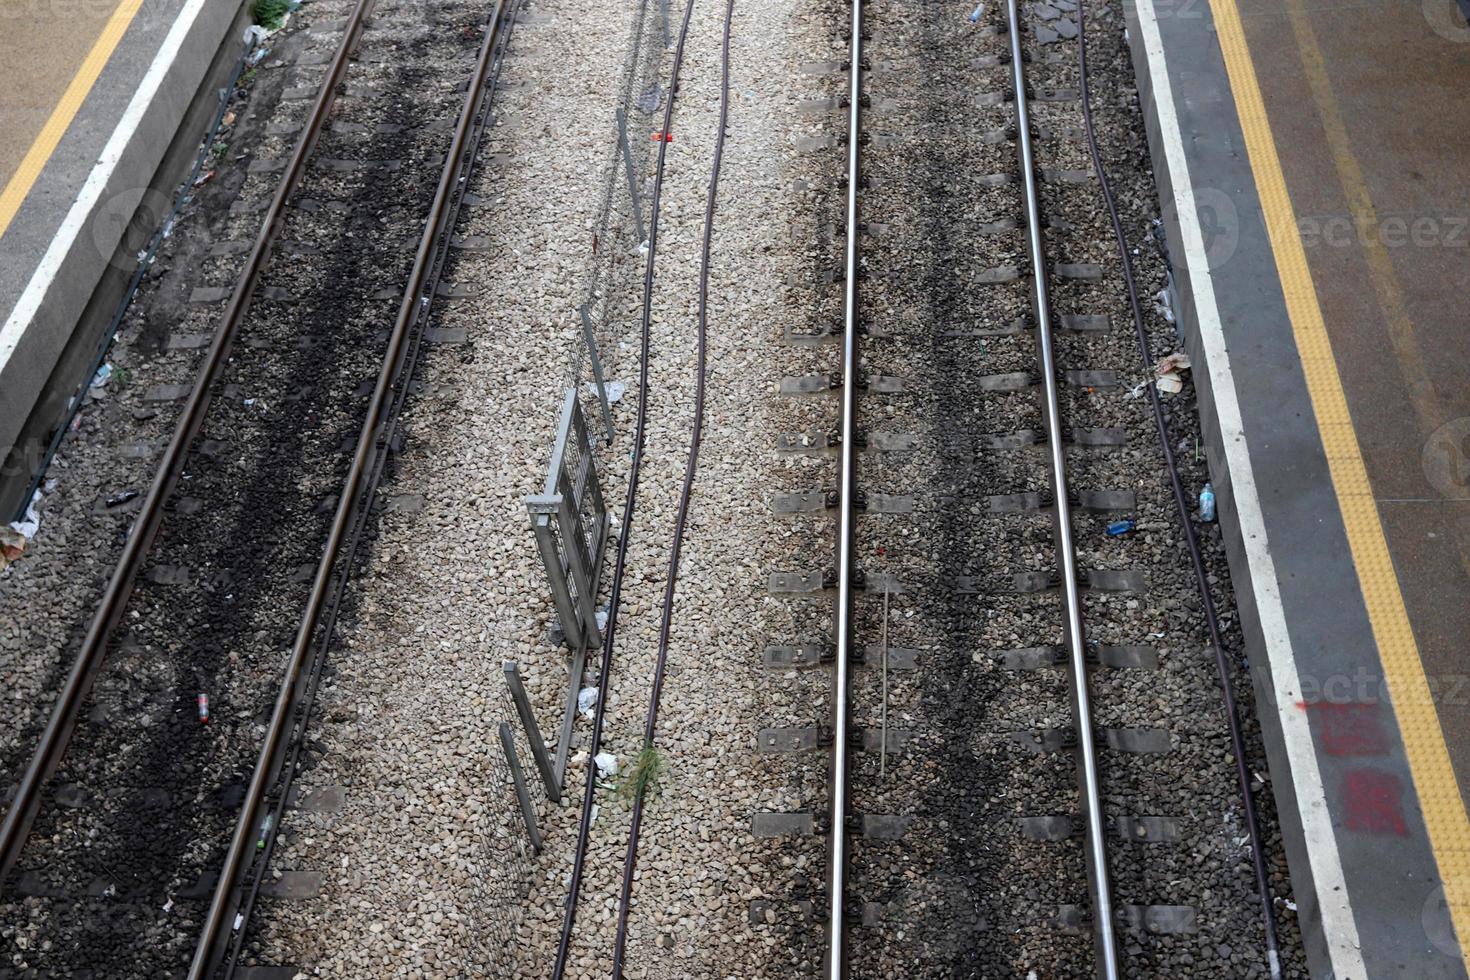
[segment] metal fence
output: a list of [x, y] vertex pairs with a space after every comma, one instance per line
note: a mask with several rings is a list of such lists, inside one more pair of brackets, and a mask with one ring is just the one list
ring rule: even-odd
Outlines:
[[669, 48], [668, 0], [641, 0], [634, 12], [629, 47], [605, 157], [602, 202], [594, 228], [583, 300], [573, 312], [580, 329], [570, 348], [559, 403], [561, 412], [543, 493], [527, 497], [527, 507], [567, 650], [568, 690], [555, 738], [557, 780], [563, 778], [587, 653], [601, 642], [596, 598], [610, 525], [600, 485], [618, 441], [611, 406], [631, 385], [637, 367], [635, 338], [641, 318], [641, 287], [646, 266], [655, 144], [668, 88], [664, 75]]
[[596, 610], [597, 586], [611, 528], [600, 484], [618, 444], [610, 403], [633, 383], [637, 368], [636, 345], [623, 345], [637, 334], [646, 255], [656, 131], [668, 89], [664, 74], [670, 44], [668, 0], [640, 0], [634, 13], [615, 109], [610, 119], [600, 208], [594, 226], [582, 303], [568, 313], [576, 318], [580, 330], [570, 347], [556, 402], [548, 410], [560, 412], [545, 487], [527, 498], [528, 515], [548, 576], [564, 639], [568, 677], [567, 699], [556, 728], [537, 729], [528, 701], [515, 702], [519, 678], [508, 673], [504, 700], [498, 704], [499, 739], [485, 747], [493, 795], [483, 814], [469, 906], [475, 916], [465, 965], [470, 975], [509, 976], [514, 971], [520, 921], [532, 875], [532, 859], [539, 846], [538, 820], [556, 799], [564, 776], [585, 656], [601, 639]]
[[528, 833], [517, 790], [523, 787], [533, 818], [542, 816], [551, 802], [535, 769], [531, 740], [517, 719], [518, 713], [507, 687], [496, 705], [501, 718], [501, 740], [508, 735], [525, 779], [513, 780], [509, 758], [500, 739], [480, 747], [486, 756], [491, 799], [480, 815], [476, 849], [471, 856], [472, 867], [464, 906], [470, 914], [463, 976], [513, 977], [517, 949], [526, 945], [518, 940], [521, 920], [532, 879], [532, 863], [538, 841]]
[[[668, 51], [668, 0], [641, 0], [635, 10], [629, 47], [605, 157], [602, 203], [592, 238], [592, 253], [581, 311], [567, 311], [586, 316], [589, 327], [569, 351], [565, 388], [584, 388], [592, 395], [596, 383], [590, 353], [598, 355], [609, 380], [615, 380], [617, 371], [627, 366], [618, 342], [630, 336], [640, 314], [640, 282], [645, 268], [647, 230], [650, 219], [654, 156], [652, 140], [668, 90], [663, 71]], [[603, 419], [588, 420], [597, 427], [602, 427]], [[593, 408], [591, 397], [583, 400]]]

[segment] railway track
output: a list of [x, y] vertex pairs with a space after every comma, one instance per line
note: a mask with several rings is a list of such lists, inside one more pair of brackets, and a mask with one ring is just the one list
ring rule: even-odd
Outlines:
[[[313, 7], [319, 30], [339, 39], [334, 49], [308, 50], [295, 64], [313, 97], [304, 116], [278, 123], [292, 141], [289, 156], [260, 166], [261, 174], [281, 174], [272, 193], [241, 201], [238, 246], [225, 241], [216, 255], [247, 254], [233, 288], [206, 287], [225, 301], [193, 388], [158, 395], [185, 400], [177, 424], [38, 745], [0, 824], [0, 911], [15, 942], [16, 976], [232, 976], [307, 741], [312, 706], [353, 562], [385, 464], [471, 164], [483, 130], [515, 4], [358, 2], [349, 7]], [[246, 221], [260, 222], [253, 244], [245, 238]]]
[[[951, 7], [854, 0], [847, 29], [843, 243], [841, 355], [833, 375], [783, 382], [792, 391], [839, 387], [838, 424], [787, 446], [836, 451], [834, 570], [772, 576], [773, 592], [832, 595], [831, 794], [823, 960], [826, 976], [1156, 976], [1183, 957], [1223, 958], [1197, 975], [1278, 975], [1275, 932], [1250, 781], [1217, 617], [1173, 454], [1127, 242], [1105, 173], [1089, 109], [1080, 5], [981, 4], [967, 25]], [[823, 732], [763, 732], [768, 752], [823, 744]], [[1263, 954], [1229, 961], [1251, 919]], [[1189, 870], [1225, 863], [1225, 888]], [[1234, 809], [1223, 818], [1202, 800], [1234, 794]], [[1208, 773], [1181, 784], [1178, 772]]]

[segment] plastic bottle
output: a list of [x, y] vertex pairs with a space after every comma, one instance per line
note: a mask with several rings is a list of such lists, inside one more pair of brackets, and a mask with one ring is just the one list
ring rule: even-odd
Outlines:
[[1199, 511], [1201, 522], [1214, 522], [1216, 518], [1216, 502], [1212, 484], [1208, 481], [1204, 486], [1199, 497]]
[[267, 813], [263, 820], [257, 842], [256, 847], [258, 851], [264, 850], [271, 827], [273, 823], [273, 814]]

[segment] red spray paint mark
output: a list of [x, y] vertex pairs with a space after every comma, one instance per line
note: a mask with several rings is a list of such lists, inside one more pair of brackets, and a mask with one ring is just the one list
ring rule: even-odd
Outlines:
[[1326, 754], [1341, 757], [1380, 756], [1389, 752], [1389, 737], [1383, 725], [1379, 703], [1351, 703], [1318, 701], [1314, 702], [1297, 702], [1298, 706], [1310, 712], [1316, 722], [1315, 726]]
[[1392, 774], [1364, 769], [1347, 772], [1343, 790], [1346, 805], [1345, 823], [1348, 830], [1369, 834], [1406, 836], [1407, 830], [1401, 806], [1402, 786], [1398, 777]]

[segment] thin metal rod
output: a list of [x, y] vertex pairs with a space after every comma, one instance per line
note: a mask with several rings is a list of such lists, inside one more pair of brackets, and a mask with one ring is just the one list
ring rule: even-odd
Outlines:
[[641, 211], [641, 202], [630, 145], [626, 114], [621, 106], [615, 110], [619, 134], [619, 139], [630, 197], [637, 236], [640, 244], [646, 241], [646, 233], [643, 223]]
[[606, 442], [610, 446], [614, 439], [614, 430], [610, 406], [610, 398], [588, 306], [584, 303], [579, 309], [584, 338], [589, 356], [599, 399], [599, 403], [606, 433]]
[[852, 646], [852, 583], [858, 353], [859, 214], [862, 82], [862, 0], [853, 0], [851, 18], [845, 264], [842, 364], [841, 436], [838, 487], [836, 635], [832, 701], [833, 747], [830, 864], [828, 878], [830, 900], [827, 969], [828, 980], [841, 980], [845, 972], [845, 931], [846, 841], [849, 734], [848, 726], [849, 668]]
[[499, 724], [499, 736], [504, 755], [508, 765], [518, 802], [533, 850], [538, 853], [542, 850], [543, 843], [537, 824], [537, 815], [531, 801], [523, 770], [516, 751], [510, 726], [506, 721]]
[[[1222, 700], [1234, 757], [1238, 787], [1251, 848], [1253, 869], [1261, 900], [1268, 969], [1273, 980], [1282, 977], [1278, 935], [1259, 819], [1252, 791], [1249, 765], [1232, 685], [1231, 671], [1220, 630], [1219, 620], [1196, 530], [1190, 516], [1191, 508], [1180, 477], [1173, 449], [1173, 441], [1156, 384], [1146, 386], [1179, 522], [1190, 557], [1207, 624], [1221, 686]], [[1101, 156], [1090, 105], [1086, 37], [1086, 1], [1078, 2], [1078, 54], [1081, 104], [1089, 148], [1102, 197], [1108, 209], [1125, 278], [1141, 363], [1146, 370], [1151, 364], [1148, 334], [1139, 297], [1133, 263], [1115, 198]]]
[[163, 521], [164, 506], [180, 475], [192, 441], [201, 430], [215, 380], [227, 360], [278, 229], [286, 201], [298, 183], [324, 123], [374, 0], [358, 0], [313, 107], [267, 210], [259, 232], [237, 280], [218, 328], [136, 519], [36, 749], [0, 827], [0, 882], [4, 882], [20, 855], [41, 802], [41, 790], [65, 753], [80, 709], [105, 658], [107, 643], [122, 614], [146, 555]]
[[1057, 560], [1065, 609], [1065, 638], [1069, 660], [1069, 675], [1077, 741], [1077, 754], [1084, 823], [1085, 845], [1096, 948], [1096, 975], [1104, 980], [1115, 980], [1120, 975], [1113, 907], [1106, 853], [1106, 832], [1100, 794], [1095, 740], [1087, 678], [1087, 653], [1072, 532], [1069, 494], [1052, 335], [1052, 318], [1028, 106], [1018, 0], [1008, 0], [1008, 21], [1022, 183], [1024, 187], [1029, 257], [1033, 272], [1033, 300], [1036, 322], [1036, 339], [1043, 383], [1045, 425], [1052, 477]]
[[335, 562], [342, 548], [369, 462], [377, 451], [376, 444], [413, 323], [421, 306], [427, 306], [431, 298], [424, 290], [436, 242], [445, 231], [440, 223], [462, 173], [465, 148], [475, 121], [475, 108], [490, 68], [506, 0], [498, 0], [487, 24], [479, 55], [415, 256], [403, 297], [347, 476], [344, 482], [327, 541], [302, 616], [265, 737], [188, 974], [188, 980], [202, 980], [219, 937], [248, 851], [256, 815], [273, 774], [273, 765], [292, 716], [299, 682], [333, 578]]
[[881, 642], [881, 670], [882, 698], [880, 728], [880, 745], [884, 749], [879, 753], [880, 771], [880, 780], [886, 777], [886, 759], [888, 707], [888, 677], [889, 655], [888, 637], [889, 617], [889, 589], [885, 580], [883, 595]]
[[555, 768], [547, 750], [515, 662], [505, 662], [504, 667], [506, 681], [527, 737], [527, 741], [549, 798], [554, 802], [560, 802], [561, 794]]

